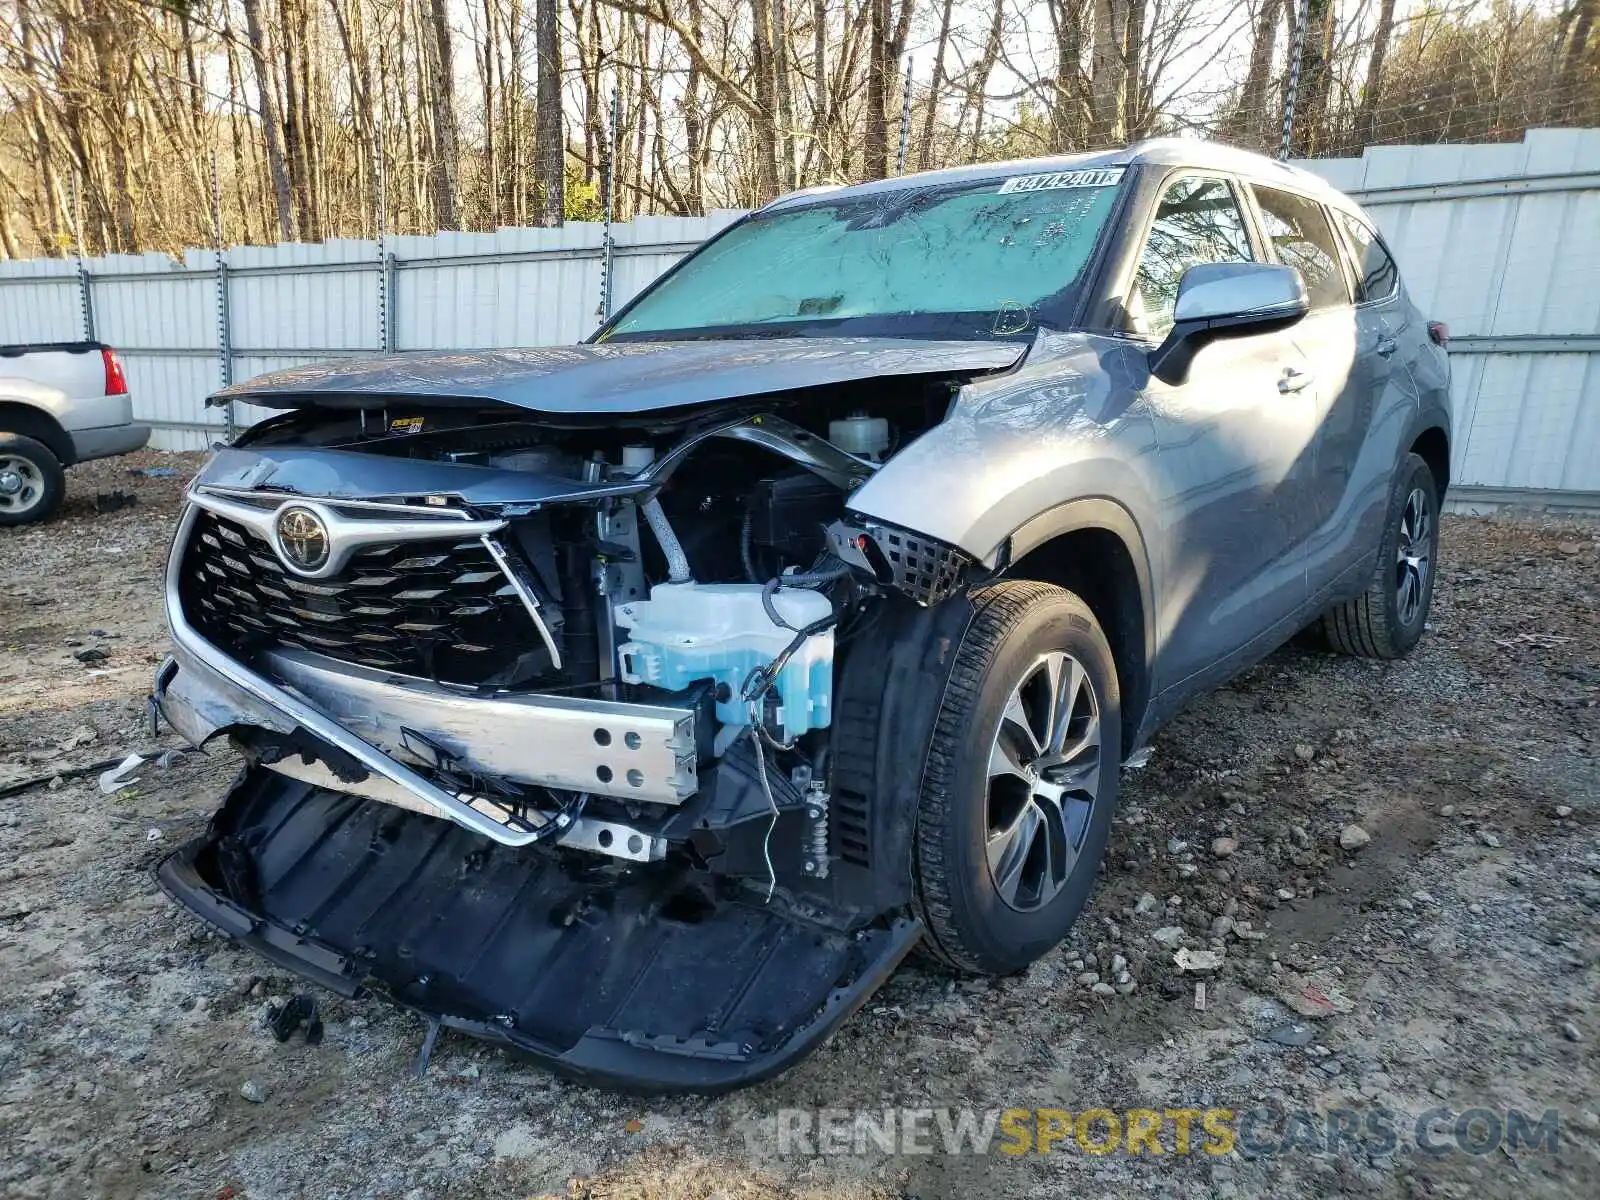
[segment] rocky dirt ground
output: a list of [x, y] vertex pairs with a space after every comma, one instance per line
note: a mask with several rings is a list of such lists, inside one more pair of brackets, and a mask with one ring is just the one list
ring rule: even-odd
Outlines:
[[[1092, 1194], [1465, 1196], [1600, 1195], [1600, 526], [1545, 517], [1449, 518], [1430, 634], [1413, 657], [1391, 665], [1350, 660], [1296, 643], [1187, 712], [1159, 737], [1147, 767], [1130, 771], [1104, 879], [1072, 942], [1017, 979], [958, 982], [920, 964], [905, 968], [811, 1060], [775, 1082], [725, 1098], [640, 1100], [587, 1090], [448, 1034], [421, 1081], [409, 1073], [423, 1031], [410, 1015], [322, 995], [323, 1042], [275, 1042], [262, 1017], [298, 989], [292, 978], [209, 933], [158, 894], [151, 872], [163, 853], [197, 832], [235, 766], [226, 751], [141, 770], [136, 786], [107, 796], [83, 766], [172, 744], [147, 732], [143, 697], [163, 647], [157, 583], [190, 456], [151, 454], [73, 469], [65, 514], [41, 528], [0, 531], [0, 790], [37, 777], [58, 778], [0, 799], [0, 1193], [17, 1196], [960, 1197]], [[1266, 1108], [1265, 1134], [1225, 1155], [1163, 1153], [1089, 1155], [1068, 1140], [1046, 1157], [782, 1154], [774, 1132], [779, 1109], [885, 1107]], [[1432, 1155], [1409, 1143], [1418, 1113], [1557, 1109], [1559, 1130], [1541, 1145]], [[1401, 1144], [1269, 1154], [1292, 1110], [1394, 1111]], [[1219, 968], [1182, 972], [1173, 950], [1223, 952]], [[132, 508], [96, 513], [97, 492], [135, 495]], [[129, 475], [128, 468], [176, 467], [175, 479]]]

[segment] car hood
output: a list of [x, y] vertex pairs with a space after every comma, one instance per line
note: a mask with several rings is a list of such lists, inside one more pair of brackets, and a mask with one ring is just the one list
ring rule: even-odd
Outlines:
[[1012, 367], [1027, 352], [1027, 344], [1015, 341], [931, 340], [843, 337], [605, 343], [546, 348], [403, 354], [365, 360], [322, 363], [259, 376], [217, 392], [208, 404], [237, 400], [277, 408], [348, 403], [347, 397], [373, 395], [459, 405], [496, 400], [547, 414], [618, 414], [660, 410], [881, 376], [990, 372]]

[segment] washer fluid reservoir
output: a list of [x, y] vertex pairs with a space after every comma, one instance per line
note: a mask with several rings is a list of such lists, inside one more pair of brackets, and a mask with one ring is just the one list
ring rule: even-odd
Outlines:
[[[716, 716], [724, 724], [749, 725], [749, 710], [740, 693], [752, 670], [771, 664], [797, 634], [773, 622], [762, 604], [762, 585], [702, 583], [658, 584], [650, 589], [650, 598], [615, 607], [616, 624], [630, 631], [630, 639], [617, 649], [621, 681], [679, 691], [698, 679], [711, 679], [718, 682]], [[834, 632], [831, 628], [807, 637], [778, 674], [776, 689], [781, 705], [777, 718], [785, 739], [830, 725]], [[779, 589], [773, 596], [774, 607], [797, 630], [829, 616], [833, 607], [826, 596], [807, 589]]]

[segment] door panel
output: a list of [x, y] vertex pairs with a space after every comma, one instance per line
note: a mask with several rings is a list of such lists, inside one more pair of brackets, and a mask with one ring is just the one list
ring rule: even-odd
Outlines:
[[1318, 499], [1328, 514], [1308, 549], [1308, 581], [1314, 593], [1330, 588], [1357, 566], [1370, 565], [1382, 536], [1393, 469], [1418, 402], [1413, 365], [1427, 335], [1401, 290], [1393, 261], [1370, 228], [1348, 213], [1334, 213], [1355, 264], [1356, 306], [1352, 311], [1352, 334], [1355, 350], [1351, 387], [1328, 407], [1323, 417], [1318, 456]]
[[[1308, 483], [1308, 503], [1312, 518], [1303, 540], [1308, 596], [1315, 596], [1349, 567], [1350, 511], [1346, 506], [1355, 459], [1371, 425], [1376, 400], [1374, 364], [1361, 353], [1359, 319], [1345, 265], [1345, 250], [1325, 208], [1317, 200], [1255, 183], [1252, 190], [1273, 258], [1300, 270], [1312, 309], [1290, 332], [1296, 344], [1311, 363], [1315, 384], [1300, 394], [1316, 429], [1314, 458]], [[1367, 337], [1368, 351], [1377, 349], [1375, 338]]]
[[1159, 688], [1169, 687], [1229, 656], [1293, 614], [1306, 600], [1304, 547], [1317, 522], [1312, 499], [1316, 426], [1315, 405], [1293, 386], [1314, 368], [1287, 331], [1216, 341], [1199, 351], [1184, 384], [1172, 388], [1153, 379], [1147, 392], [1160, 444], [1157, 468], [1168, 551], [1159, 619]]
[[[1165, 522], [1155, 687], [1161, 691], [1231, 656], [1302, 606], [1305, 598], [1303, 547], [1315, 520], [1310, 504], [1315, 426], [1313, 407], [1302, 394], [1314, 367], [1287, 331], [1215, 340], [1200, 350], [1180, 386], [1150, 379], [1145, 389], [1159, 444], [1153, 484]], [[1255, 261], [1261, 257], [1237, 182], [1214, 175], [1183, 173], [1165, 183], [1126, 298], [1130, 333], [1156, 340], [1166, 335], [1184, 270], [1203, 263]]]

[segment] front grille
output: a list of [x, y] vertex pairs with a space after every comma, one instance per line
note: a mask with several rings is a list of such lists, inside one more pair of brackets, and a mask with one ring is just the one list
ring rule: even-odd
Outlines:
[[482, 542], [476, 539], [407, 541], [358, 550], [339, 573], [325, 578], [303, 579], [286, 570], [266, 540], [237, 524], [204, 509], [198, 511], [181, 572], [180, 597], [186, 617], [205, 637], [240, 655], [276, 645], [296, 647], [348, 662], [444, 682], [467, 684], [510, 684], [536, 676], [550, 667], [541, 639], [519, 597]]

